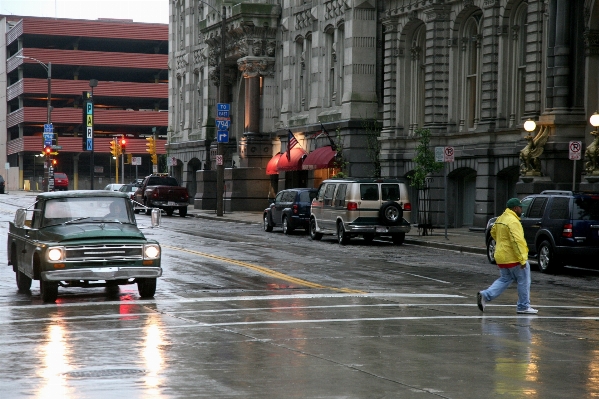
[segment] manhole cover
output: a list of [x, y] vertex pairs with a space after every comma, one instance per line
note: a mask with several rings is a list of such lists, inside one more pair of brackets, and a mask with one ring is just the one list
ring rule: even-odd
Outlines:
[[103, 369], [99, 370], [88, 370], [72, 371], [61, 374], [71, 378], [87, 378], [110, 377], [119, 376], [136, 375], [143, 374], [147, 371], [143, 369]]

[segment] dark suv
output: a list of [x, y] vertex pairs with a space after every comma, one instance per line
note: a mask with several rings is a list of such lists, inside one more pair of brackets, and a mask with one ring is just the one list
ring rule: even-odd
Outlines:
[[[522, 200], [522, 211], [521, 221], [530, 256], [537, 256], [539, 270], [544, 273], [556, 271], [564, 265], [589, 266], [594, 265], [599, 257], [599, 193], [594, 193], [549, 190], [526, 197]], [[486, 231], [487, 253], [490, 262], [494, 263], [494, 255], [495, 243], [490, 234], [490, 230], [496, 218], [489, 220]]]
[[280, 191], [271, 203], [269, 207], [264, 210], [263, 219], [263, 226], [265, 231], [269, 232], [273, 230], [273, 227], [282, 226], [284, 234], [288, 234], [296, 228], [302, 228], [307, 231], [309, 226], [310, 208], [312, 200], [316, 197], [318, 190], [314, 188], [295, 188]]

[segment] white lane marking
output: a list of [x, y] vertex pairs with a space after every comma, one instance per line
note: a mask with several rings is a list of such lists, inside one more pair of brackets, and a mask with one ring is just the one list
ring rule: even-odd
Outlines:
[[406, 272], [400, 272], [400, 274], [404, 274], [409, 275], [420, 278], [434, 281], [446, 284], [451, 284], [450, 282], [442, 280], [440, 280], [428, 277], [415, 274]]
[[108, 305], [130, 305], [135, 304], [139, 305], [158, 304], [162, 305], [171, 304], [188, 303], [211, 302], [247, 301], [270, 300], [318, 299], [323, 298], [421, 298], [466, 298], [462, 295], [444, 294], [413, 294], [391, 293], [333, 293], [329, 294], [305, 294], [283, 295], [247, 296], [223, 297], [216, 297], [194, 298], [166, 300], [142, 300], [120, 301], [89, 302], [79, 303], [65, 303], [38, 305], [26, 305], [2, 306], [2, 310], [37, 309], [43, 308], [68, 307], [101, 306]]

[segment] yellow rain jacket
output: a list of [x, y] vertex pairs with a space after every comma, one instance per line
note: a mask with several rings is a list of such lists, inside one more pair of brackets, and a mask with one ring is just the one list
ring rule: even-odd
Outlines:
[[509, 268], [518, 265], [525, 265], [528, 259], [528, 248], [524, 236], [524, 234], [520, 219], [515, 212], [507, 207], [503, 214], [497, 218], [491, 230], [491, 236], [496, 240], [496, 247], [494, 256], [498, 267]]

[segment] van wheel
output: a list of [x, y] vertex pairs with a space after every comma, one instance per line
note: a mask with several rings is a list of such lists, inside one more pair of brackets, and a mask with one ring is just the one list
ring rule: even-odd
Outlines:
[[396, 225], [401, 223], [403, 216], [403, 211], [401, 207], [397, 202], [390, 201], [383, 204], [380, 209], [379, 213], [379, 217], [381, 221], [384, 225]]
[[321, 239], [323, 235], [322, 233], [318, 233], [316, 229], [316, 223], [315, 219], [311, 219], [310, 222], [309, 227], [309, 231], [310, 237], [311, 239], [316, 241], [321, 240]]
[[344, 228], [343, 223], [338, 223], [337, 226], [337, 233], [338, 241], [340, 245], [346, 245], [350, 242], [350, 237], [347, 233]]
[[538, 251], [538, 264], [539, 270], [543, 273], [551, 273], [557, 270], [561, 266], [558, 260], [554, 255], [554, 251], [551, 245], [548, 241], [543, 241], [540, 245]]
[[272, 232], [273, 228], [269, 221], [268, 215], [265, 212], [263, 219], [263, 227], [264, 231], [268, 232]]
[[53, 303], [56, 301], [58, 294], [58, 282], [52, 281], [45, 281], [40, 279], [40, 292], [41, 298], [44, 303]]
[[397, 245], [401, 245], [404, 243], [405, 239], [405, 233], [398, 233], [400, 234], [395, 234], [392, 236], [392, 240], [393, 244]]

